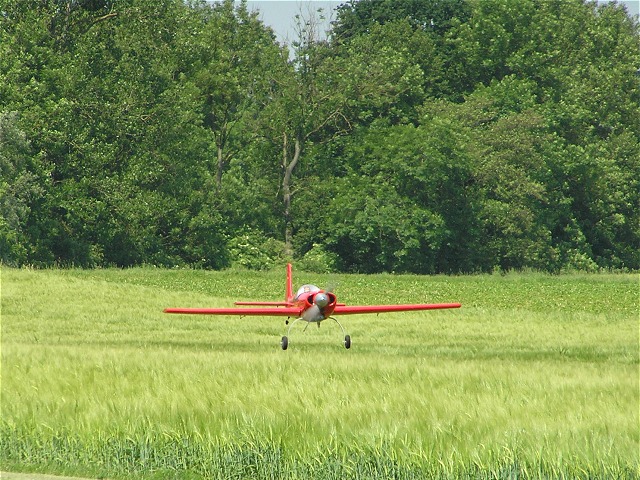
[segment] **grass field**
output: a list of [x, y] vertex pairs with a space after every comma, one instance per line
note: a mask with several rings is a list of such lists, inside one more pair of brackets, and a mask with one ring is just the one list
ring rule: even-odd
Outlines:
[[302, 325], [291, 333], [289, 350], [283, 353], [278, 344], [286, 329], [281, 318], [174, 316], [161, 313], [166, 306], [230, 306], [234, 300], [280, 300], [284, 292], [284, 269], [272, 272], [163, 270], [148, 268], [125, 270], [19, 270], [2, 267], [0, 465], [3, 470], [72, 474], [105, 478], [337, 478], [639, 478], [639, 335], [640, 287], [638, 275], [565, 275], [522, 274], [444, 277], [293, 274], [295, 283], [337, 283], [338, 298], [350, 304], [423, 302], [463, 302], [463, 309], [412, 313], [343, 317], [342, 323], [353, 338], [352, 350], [344, 350], [339, 326], [327, 322], [302, 334]]

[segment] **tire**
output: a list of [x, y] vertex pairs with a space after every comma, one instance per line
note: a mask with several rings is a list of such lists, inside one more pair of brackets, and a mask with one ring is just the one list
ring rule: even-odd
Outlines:
[[287, 336], [283, 336], [281, 340], [281, 346], [282, 350], [287, 350], [288, 346], [288, 338]]
[[346, 349], [350, 349], [351, 345], [351, 339], [349, 335], [346, 335], [344, 341], [344, 345]]

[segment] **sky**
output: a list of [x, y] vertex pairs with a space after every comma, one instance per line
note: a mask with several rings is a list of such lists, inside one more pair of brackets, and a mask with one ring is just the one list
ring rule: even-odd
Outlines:
[[[327, 18], [321, 23], [322, 33], [330, 28], [330, 21], [335, 20], [334, 9], [346, 1], [310, 0], [256, 0], [247, 2], [248, 10], [258, 10], [260, 13], [259, 18], [273, 29], [279, 42], [289, 44], [296, 39], [296, 25], [295, 16], [299, 14], [303, 18], [310, 18], [318, 9], [322, 9], [323, 15]], [[317, 14], [315, 18], [320, 18]]]

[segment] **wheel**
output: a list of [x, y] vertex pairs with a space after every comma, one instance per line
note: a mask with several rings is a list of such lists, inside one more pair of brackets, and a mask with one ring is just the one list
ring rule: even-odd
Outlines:
[[344, 341], [344, 345], [346, 349], [350, 349], [351, 345], [351, 339], [349, 335], [346, 335]]
[[281, 340], [281, 346], [283, 350], [287, 350], [288, 346], [288, 338], [287, 336], [283, 336]]

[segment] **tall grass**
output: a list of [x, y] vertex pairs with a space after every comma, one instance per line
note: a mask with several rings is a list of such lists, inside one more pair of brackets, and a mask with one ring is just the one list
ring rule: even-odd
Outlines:
[[350, 303], [441, 301], [462, 301], [462, 310], [350, 317], [343, 320], [354, 341], [352, 351], [341, 348], [339, 328], [326, 322], [321, 328], [295, 329], [288, 352], [279, 350], [279, 338], [285, 329], [281, 319], [170, 316], [160, 313], [165, 306], [224, 306], [236, 299], [280, 299], [284, 290], [282, 273], [167, 271], [150, 269], [37, 271], [2, 268], [2, 411], [0, 457], [3, 468], [126, 478], [404, 478], [604, 477], [635, 478], [638, 474], [638, 277], [633, 275], [575, 276], [520, 275], [456, 277], [297, 275], [297, 280], [323, 284], [337, 281], [339, 298]]

